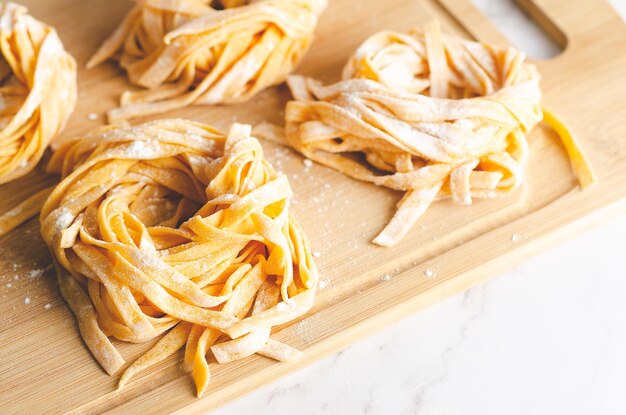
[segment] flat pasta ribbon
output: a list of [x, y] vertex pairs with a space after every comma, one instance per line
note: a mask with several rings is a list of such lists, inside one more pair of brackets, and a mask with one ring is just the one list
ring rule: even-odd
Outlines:
[[[275, 131], [260, 127], [258, 134], [277, 138], [309, 158], [357, 179], [405, 192], [392, 219], [373, 242], [384, 247], [398, 243], [434, 200], [450, 197], [457, 204], [471, 204], [473, 198], [494, 198], [510, 194], [522, 184], [529, 151], [526, 134], [542, 120], [540, 77], [534, 66], [524, 62], [526, 56], [512, 48], [503, 49], [442, 34], [436, 21], [421, 30], [413, 30], [405, 34], [387, 31], [373, 35], [360, 46], [345, 66], [342, 81], [326, 86], [315, 80], [298, 76], [289, 77], [288, 83], [295, 100], [287, 103], [285, 135], [281, 139]], [[593, 183], [595, 177], [572, 135], [551, 115], [549, 120], [561, 137], [584, 187]]]
[[296, 360], [301, 352], [269, 338], [272, 327], [296, 319], [312, 307], [318, 276], [306, 237], [288, 210], [292, 194], [285, 175], [276, 173], [265, 159], [258, 140], [250, 136], [250, 126], [234, 124], [226, 136], [208, 125], [181, 120], [163, 120], [126, 128], [107, 127], [62, 145], [50, 160], [49, 169], [62, 174], [62, 180], [48, 198], [41, 212], [41, 232], [54, 257], [61, 293], [76, 316], [82, 336], [95, 358], [109, 374], [115, 374], [125, 362], [108, 337], [140, 343], [165, 334], [155, 346], [126, 369], [120, 381], [120, 388], [137, 372], [158, 362], [185, 346], [185, 361], [191, 365], [199, 397], [205, 390], [209, 381], [208, 352], [221, 364], [257, 353], [281, 361]]
[[12, 3], [0, 4], [0, 181], [0, 185], [23, 176], [32, 171], [41, 158], [50, 141], [62, 130], [74, 108], [76, 100], [76, 65], [74, 59], [65, 51], [55, 29], [33, 18], [25, 7]]
[[110, 121], [120, 120], [163, 112], [195, 104], [233, 103], [246, 101], [263, 89], [283, 81], [304, 56], [312, 40], [318, 17], [326, 6], [326, 0], [263, 0], [259, 1], [225, 0], [212, 2], [207, 0], [143, 0], [133, 7], [119, 27], [103, 44], [86, 65], [92, 67], [114, 56], [126, 71], [131, 83], [148, 89], [138, 92], [126, 92], [122, 95], [120, 107], [108, 112]]

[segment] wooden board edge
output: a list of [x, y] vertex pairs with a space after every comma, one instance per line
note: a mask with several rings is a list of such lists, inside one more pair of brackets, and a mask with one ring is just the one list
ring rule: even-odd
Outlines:
[[[548, 232], [516, 249], [491, 259], [442, 283], [435, 285], [430, 289], [408, 299], [397, 303], [371, 318], [361, 320], [341, 331], [318, 342], [306, 349], [304, 358], [295, 364], [270, 369], [273, 382], [312, 364], [407, 318], [426, 308], [452, 296], [477, 286], [495, 277], [534, 256], [571, 239], [626, 212], [626, 197], [615, 202], [590, 212], [561, 227], [559, 232]], [[178, 415], [195, 414], [205, 414], [248, 394], [259, 388], [268, 384], [266, 374], [256, 374], [247, 378], [245, 384], [229, 385], [220, 396], [205, 396], [175, 410], [171, 413]], [[403, 275], [414, 273], [420, 266], [418, 265], [402, 272]], [[114, 410], [108, 413], [118, 413]]]

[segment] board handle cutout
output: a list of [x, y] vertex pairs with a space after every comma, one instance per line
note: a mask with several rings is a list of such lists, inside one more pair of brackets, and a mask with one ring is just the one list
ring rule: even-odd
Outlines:
[[[539, 5], [537, 1], [531, 0], [499, 0], [494, 3], [487, 0], [439, 0], [440, 4], [470, 33], [478, 40], [496, 44], [501, 46], [512, 44], [535, 60], [544, 60], [553, 58], [559, 55], [566, 49], [568, 42], [567, 36]], [[504, 19], [489, 19], [488, 14], [501, 12], [508, 16]]]

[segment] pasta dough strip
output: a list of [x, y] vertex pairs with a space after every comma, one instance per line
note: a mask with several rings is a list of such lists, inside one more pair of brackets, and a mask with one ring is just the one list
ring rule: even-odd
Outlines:
[[564, 122], [558, 118], [549, 110], [543, 107], [544, 122], [554, 129], [554, 130], [560, 138], [571, 160], [572, 166], [578, 177], [583, 188], [586, 188], [597, 182], [597, 178], [584, 154], [581, 150], [577, 140], [570, 129], [566, 126]]
[[44, 203], [48, 196], [52, 191], [54, 187], [49, 187], [39, 191], [0, 216], [0, 236], [4, 235], [26, 221], [36, 216], [40, 211]]

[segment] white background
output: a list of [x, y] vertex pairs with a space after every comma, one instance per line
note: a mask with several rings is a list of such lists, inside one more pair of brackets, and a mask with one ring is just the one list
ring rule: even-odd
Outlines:
[[[211, 415], [254, 414], [378, 414], [385, 415], [408, 414], [626, 414], [626, 221], [623, 216], [537, 257], [481, 286], [451, 298], [354, 345], [215, 411]], [[553, 50], [537, 41], [537, 34], [528, 28], [509, 0], [475, 0], [488, 8], [493, 21], [502, 23], [526, 36], [518, 45], [535, 57], [549, 56]], [[626, 13], [626, 0], [611, 0], [623, 17]]]

